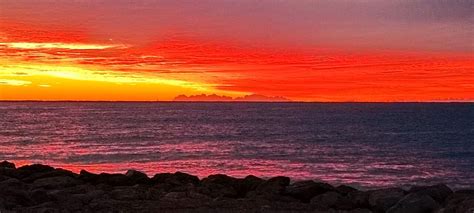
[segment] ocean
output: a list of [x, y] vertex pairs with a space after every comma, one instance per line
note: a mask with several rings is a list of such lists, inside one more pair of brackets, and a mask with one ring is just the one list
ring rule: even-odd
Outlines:
[[72, 170], [78, 172], [81, 168], [93, 172], [123, 172], [129, 169], [144, 171], [151, 176], [156, 173], [181, 171], [204, 177], [211, 174], [222, 173], [237, 177], [243, 177], [250, 174], [262, 177], [287, 176], [295, 180], [311, 179], [325, 181], [335, 184], [346, 184], [364, 188], [443, 183], [455, 188], [474, 187], [474, 104], [470, 103], [184, 103], [162, 102], [0, 102], [0, 160], [8, 160], [18, 165], [41, 163]]

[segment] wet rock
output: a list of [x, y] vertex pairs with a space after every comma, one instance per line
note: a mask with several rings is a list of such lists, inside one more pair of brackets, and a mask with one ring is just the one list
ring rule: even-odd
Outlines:
[[105, 193], [103, 190], [92, 190], [88, 192], [83, 194], [75, 194], [74, 197], [82, 201], [82, 203], [89, 203], [93, 200], [99, 199], [103, 197], [104, 197]]
[[134, 170], [128, 170], [125, 175], [126, 176], [130, 178], [132, 182], [134, 182], [136, 184], [147, 184], [151, 183], [151, 181], [149, 177], [145, 174], [141, 172]]
[[348, 211], [348, 213], [372, 213], [372, 211], [368, 209], [365, 209], [359, 208], [357, 209], [353, 209], [355, 210]]
[[281, 194], [285, 193], [286, 189], [290, 182], [290, 178], [281, 176], [271, 178], [266, 181], [262, 183], [257, 187], [255, 191], [258, 193], [265, 194]]
[[17, 169], [10, 168], [0, 167], [0, 175], [3, 176], [12, 178], [16, 178], [18, 179], [20, 178], [19, 171], [18, 173]]
[[286, 203], [301, 202], [295, 198], [289, 196], [285, 194], [286, 188], [289, 185], [290, 179], [287, 177], [278, 176], [280, 177], [275, 177], [268, 180], [262, 183], [257, 187], [255, 191], [250, 191], [252, 192], [247, 193], [246, 198], [253, 200], [261, 205], [266, 204], [270, 204], [276, 202], [284, 202]]
[[258, 186], [264, 182], [266, 181], [262, 179], [252, 175], [248, 175], [250, 176], [247, 176], [243, 179], [240, 182], [239, 187], [240, 188], [236, 190], [243, 196], [245, 196], [248, 192], [256, 190]]
[[85, 170], [81, 170], [79, 175], [78, 178], [83, 181], [85, 182], [92, 183], [96, 183], [99, 176], [98, 174], [91, 173]]
[[66, 210], [70, 212], [74, 212], [79, 211], [83, 208], [84, 204], [83, 203], [79, 198], [74, 196], [71, 194], [59, 189], [60, 190], [54, 190], [48, 191], [48, 195], [55, 204], [56, 208]]
[[180, 207], [189, 208], [196, 208], [200, 207], [207, 206], [210, 201], [211, 203], [211, 199], [208, 196], [193, 192], [171, 192], [166, 194], [162, 197], [160, 201], [161, 201], [160, 204], [169, 205], [167, 206], [179, 205]]
[[336, 186], [336, 191], [340, 193], [340, 194], [347, 195], [350, 193], [353, 193], [358, 191], [358, 190], [350, 186], [345, 185], [341, 185], [337, 187]]
[[34, 204], [28, 193], [29, 187], [25, 184], [18, 180], [13, 178], [11, 178], [0, 183], [0, 196], [2, 203], [2, 204], [6, 209], [10, 209], [21, 206], [30, 206]]
[[309, 202], [314, 196], [319, 195], [325, 193], [329, 191], [334, 191], [335, 189], [334, 187], [328, 184], [324, 183], [318, 183], [310, 180], [308, 181], [302, 181], [296, 182], [286, 187], [286, 194], [290, 196], [298, 199], [304, 202]]
[[422, 193], [412, 193], [405, 196], [386, 212], [389, 213], [416, 213], [433, 212], [441, 207], [440, 206], [432, 197]]
[[354, 192], [349, 192], [346, 196], [351, 202], [354, 206], [354, 207], [363, 208], [368, 208], [370, 207], [369, 202], [369, 194], [371, 193], [364, 191], [352, 191]]
[[110, 193], [111, 198], [118, 200], [138, 200], [142, 198], [141, 194], [142, 195], [143, 193], [138, 189], [139, 188], [126, 186], [127, 187], [115, 187]]
[[0, 182], [10, 179], [11, 177], [6, 176], [2, 175], [0, 175]]
[[342, 197], [339, 193], [332, 191], [331, 192], [327, 192], [319, 195], [313, 198], [312, 198], [310, 203], [313, 205], [324, 209], [328, 209], [335, 206]]
[[28, 177], [32, 175], [36, 175], [36, 174], [49, 172], [54, 171], [54, 168], [46, 165], [38, 164], [32, 164], [34, 165], [29, 165], [23, 166], [18, 168], [17, 171], [19, 173], [19, 177], [22, 179]]
[[33, 182], [36, 180], [44, 178], [54, 177], [63, 176], [74, 177], [74, 178], [78, 176], [78, 175], [70, 171], [62, 169], [55, 169], [52, 171], [37, 173], [35, 173], [27, 177], [22, 179], [22, 181], [29, 183]]
[[82, 183], [83, 182], [79, 180], [68, 176], [62, 176], [58, 177], [50, 177], [46, 178], [38, 179], [32, 183], [32, 187], [35, 188], [54, 189], [65, 188], [78, 185]]
[[472, 190], [461, 190], [463, 191], [458, 191], [454, 193], [447, 197], [445, 202], [444, 204], [445, 208], [440, 212], [445, 213], [463, 213], [467, 212], [471, 213], [467, 210], [473, 209], [474, 211], [474, 194], [472, 194]]
[[154, 184], [162, 184], [164, 183], [174, 185], [181, 185], [185, 184], [190, 183], [194, 185], [199, 185], [200, 182], [198, 177], [184, 173], [180, 172], [177, 172], [173, 174], [169, 173], [165, 173], [157, 174], [150, 180]]
[[45, 203], [51, 200], [50, 199], [48, 196], [47, 191], [48, 190], [42, 189], [34, 189], [29, 193], [29, 197], [32, 199], [35, 204], [40, 204]]
[[239, 184], [239, 180], [236, 178], [230, 177], [226, 175], [218, 174], [216, 175], [212, 175], [205, 178], [201, 181], [201, 185], [207, 189], [208, 190], [203, 191], [208, 195], [212, 197], [234, 197], [234, 198], [239, 196], [239, 194], [236, 189], [237, 189]]
[[[15, 178], [10, 178], [5, 180], [1, 182], [0, 183], [0, 189], [11, 189], [25, 190], [29, 190], [30, 187], [26, 184], [19, 180]], [[1, 190], [0, 191], [1, 193]]]
[[94, 183], [97, 184], [105, 184], [113, 186], [130, 186], [135, 184], [135, 183], [132, 179], [128, 177], [123, 174], [114, 174], [102, 173], [98, 175], [97, 178]]
[[327, 209], [331, 208], [339, 210], [348, 210], [357, 209], [357, 206], [350, 200], [345, 196], [335, 191], [330, 191], [316, 196], [312, 198], [310, 202], [312, 206], [317, 208], [318, 209]]
[[0, 162], [0, 168], [7, 168], [14, 169], [16, 168], [15, 164], [7, 161], [4, 161]]
[[404, 192], [402, 189], [398, 188], [389, 188], [387, 189], [383, 189], [370, 191], [369, 194], [368, 200], [369, 204], [372, 208], [374, 210], [377, 212], [385, 212], [391, 207], [397, 203], [403, 196], [404, 198]]
[[431, 197], [436, 201], [439, 203], [443, 203], [447, 197], [453, 193], [453, 192], [449, 187], [444, 184], [437, 184], [439, 185], [427, 186], [416, 186], [411, 188], [408, 192], [409, 193], [425, 194]]

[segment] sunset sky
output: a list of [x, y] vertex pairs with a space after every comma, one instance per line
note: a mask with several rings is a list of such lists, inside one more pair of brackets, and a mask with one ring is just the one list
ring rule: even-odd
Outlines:
[[213, 0], [0, 0], [0, 100], [126, 100], [141, 101], [170, 100], [179, 95], [215, 94], [234, 98], [252, 94], [267, 96], [281, 96], [297, 101], [474, 101], [474, 2], [470, 0]]

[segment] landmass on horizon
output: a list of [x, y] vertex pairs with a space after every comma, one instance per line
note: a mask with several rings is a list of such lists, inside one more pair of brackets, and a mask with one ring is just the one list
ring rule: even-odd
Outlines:
[[180, 95], [174, 98], [173, 101], [180, 102], [186, 101], [199, 102], [291, 102], [293, 101], [289, 99], [284, 97], [278, 96], [267, 96], [255, 94], [247, 95], [240, 97], [233, 98], [225, 95], [220, 96], [216, 94], [206, 95], [207, 94], [202, 94], [200, 95], [193, 95], [189, 96], [185, 95]]

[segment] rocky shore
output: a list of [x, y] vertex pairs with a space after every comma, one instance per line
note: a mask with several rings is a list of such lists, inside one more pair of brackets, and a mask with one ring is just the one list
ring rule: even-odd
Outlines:
[[406, 190], [399, 188], [391, 188], [363, 191], [348, 186], [342, 185], [336, 187], [326, 183], [310, 181], [291, 182], [289, 177], [276, 177], [265, 180], [254, 176], [248, 176], [244, 178], [235, 178], [220, 174], [214, 175], [201, 179], [192, 175], [178, 172], [157, 174], [150, 178], [145, 174], [138, 171], [130, 170], [125, 174], [94, 174], [83, 170], [78, 174], [62, 169], [38, 164], [23, 166], [18, 168], [12, 163], [4, 161], [0, 163], [0, 213], [15, 212], [317, 212], [377, 213], [381, 212], [398, 213], [474, 213], [474, 190], [462, 190], [454, 191], [442, 184], [430, 186], [416, 186]]

